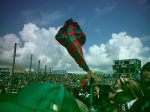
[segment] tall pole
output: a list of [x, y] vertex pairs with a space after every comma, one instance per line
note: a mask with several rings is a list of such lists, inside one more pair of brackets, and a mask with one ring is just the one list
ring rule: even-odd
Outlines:
[[14, 74], [15, 62], [16, 53], [16, 49], [17, 43], [15, 43], [14, 47], [14, 51], [13, 60], [12, 73], [13, 76]]
[[30, 62], [30, 66], [29, 73], [31, 73], [32, 63], [32, 59], [33, 55], [31, 54]]
[[40, 71], [40, 61], [39, 59], [38, 66], [38, 74]]
[[46, 75], [47, 66], [46, 64], [45, 67], [45, 73]]

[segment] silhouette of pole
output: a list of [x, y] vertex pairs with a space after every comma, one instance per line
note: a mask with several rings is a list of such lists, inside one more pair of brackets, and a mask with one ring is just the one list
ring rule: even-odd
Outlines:
[[33, 55], [31, 54], [30, 64], [29, 73], [31, 73], [32, 63], [32, 59]]
[[40, 61], [39, 59], [38, 66], [38, 74], [40, 71]]
[[46, 75], [47, 66], [46, 64], [45, 67], [45, 73]]
[[52, 69], [50, 67], [49, 69], [49, 73], [52, 73]]
[[12, 73], [13, 76], [14, 74], [15, 62], [16, 53], [16, 49], [17, 43], [15, 43], [14, 47], [14, 51], [13, 60]]

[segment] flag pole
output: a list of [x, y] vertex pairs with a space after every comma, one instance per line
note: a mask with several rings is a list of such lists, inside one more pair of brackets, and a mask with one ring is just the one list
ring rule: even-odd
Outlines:
[[14, 51], [13, 60], [12, 73], [13, 76], [14, 74], [15, 62], [16, 53], [16, 49], [17, 43], [15, 43], [14, 47]]
[[45, 73], [46, 75], [47, 66], [46, 64], [45, 67]]
[[31, 73], [32, 63], [32, 59], [33, 55], [31, 54], [30, 62], [30, 66], [29, 73]]
[[38, 62], [38, 74], [40, 71], [40, 59]]

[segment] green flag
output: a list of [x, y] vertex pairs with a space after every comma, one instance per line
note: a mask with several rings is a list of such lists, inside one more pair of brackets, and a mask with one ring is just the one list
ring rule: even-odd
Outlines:
[[79, 109], [79, 108], [74, 97], [62, 86], [64, 85], [56, 85], [49, 83], [42, 84], [38, 83], [30, 85], [29, 85], [24, 88], [12, 101], [8, 102], [6, 102], [0, 103], [0, 112], [63, 112], [80, 112]]

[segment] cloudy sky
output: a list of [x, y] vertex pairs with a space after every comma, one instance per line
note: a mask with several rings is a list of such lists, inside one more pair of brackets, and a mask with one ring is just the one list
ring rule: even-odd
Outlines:
[[0, 0], [0, 65], [12, 65], [13, 47], [15, 42], [17, 43], [17, 47], [16, 66], [29, 67], [30, 59], [30, 55], [33, 54], [33, 67], [37, 70], [38, 60], [41, 60], [41, 67], [45, 67], [43, 66], [46, 65], [50, 68], [56, 69], [77, 70], [81, 70], [65, 49], [55, 40], [55, 35], [59, 29], [64, 23], [67, 19], [72, 18], [79, 23], [82, 29], [86, 35], [86, 42], [83, 47], [85, 60], [92, 70], [100, 70], [111, 71], [113, 62], [113, 60], [120, 59], [125, 59], [136, 58], [141, 60], [143, 64], [150, 60], [150, 0], [76, 0], [72, 1], [68, 0]]

